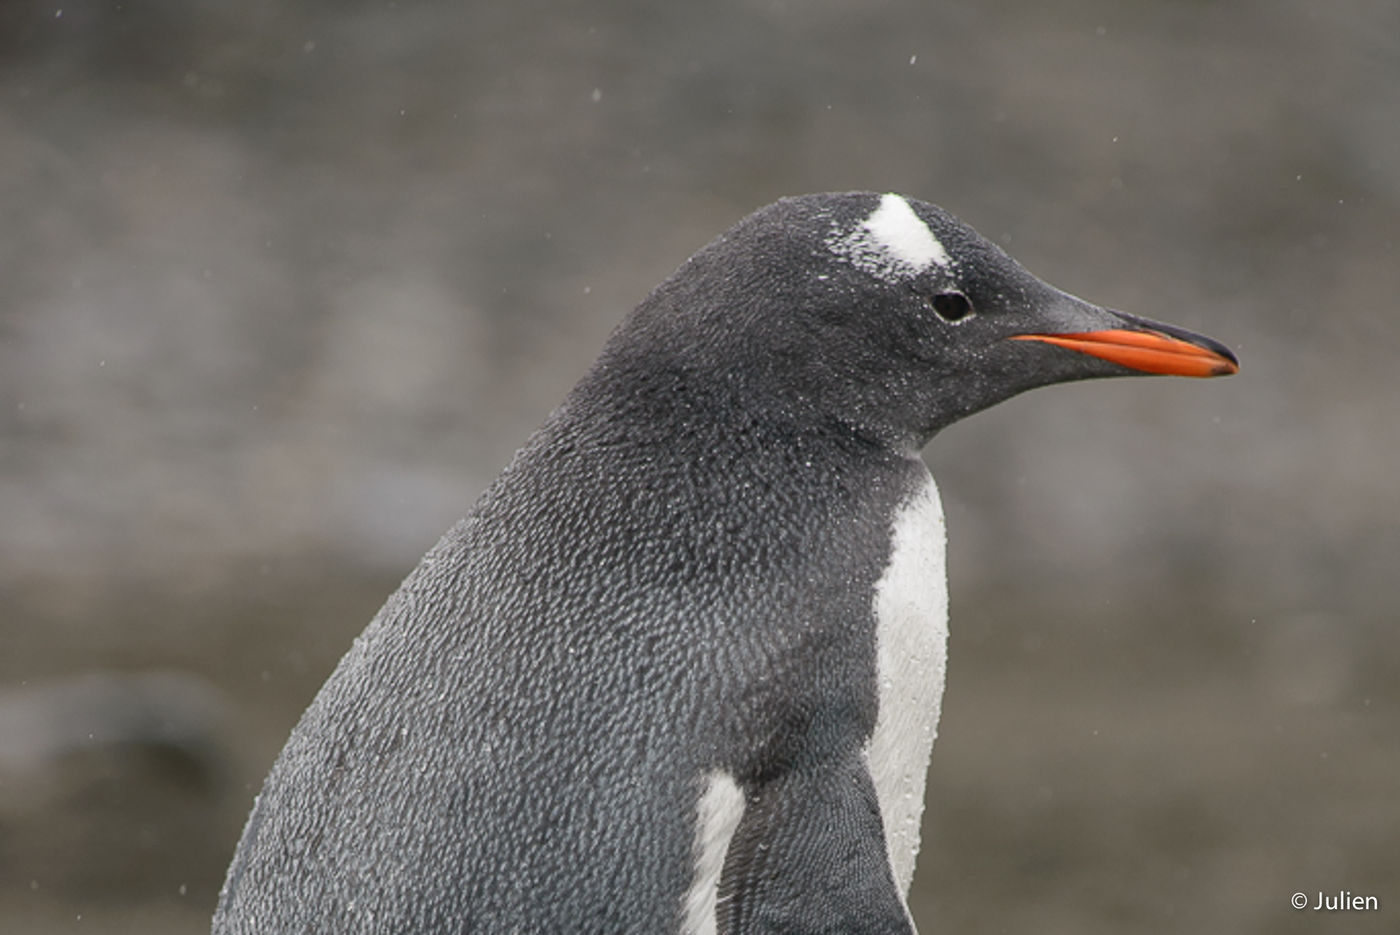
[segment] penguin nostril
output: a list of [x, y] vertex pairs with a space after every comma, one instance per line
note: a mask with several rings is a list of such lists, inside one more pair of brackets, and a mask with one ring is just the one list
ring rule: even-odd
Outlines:
[[970, 316], [973, 312], [972, 304], [965, 294], [956, 291], [937, 293], [931, 297], [930, 301], [934, 309], [939, 316], [950, 323], [956, 323]]

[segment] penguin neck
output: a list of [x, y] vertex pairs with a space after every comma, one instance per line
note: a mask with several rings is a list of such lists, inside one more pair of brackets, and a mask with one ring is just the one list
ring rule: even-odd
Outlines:
[[857, 392], [841, 400], [815, 382], [809, 391], [793, 374], [776, 372], [774, 361], [745, 360], [728, 365], [676, 354], [613, 354], [603, 355], [565, 403], [577, 411], [622, 420], [637, 426], [657, 426], [669, 431], [703, 431], [706, 424], [725, 433], [761, 427], [776, 436], [812, 443], [830, 443], [842, 448], [878, 453], [878, 457], [920, 460], [920, 450], [933, 433], [901, 427], [887, 419], [882, 401], [863, 402]]

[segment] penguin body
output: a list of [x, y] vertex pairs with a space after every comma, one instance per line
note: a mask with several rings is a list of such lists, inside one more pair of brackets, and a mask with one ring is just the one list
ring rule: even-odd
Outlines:
[[464, 518], [431, 550], [351, 648], [296, 727], [259, 795], [230, 868], [214, 920], [214, 933], [569, 932], [706, 933], [913, 932], [905, 900], [917, 849], [924, 780], [943, 684], [946, 625], [942, 512], [919, 449], [941, 426], [1033, 386], [1085, 377], [1234, 368], [1227, 350], [1199, 336], [1091, 306], [1048, 287], [941, 209], [892, 195], [855, 193], [789, 198], [754, 214], [693, 256], [623, 322], [589, 372]]

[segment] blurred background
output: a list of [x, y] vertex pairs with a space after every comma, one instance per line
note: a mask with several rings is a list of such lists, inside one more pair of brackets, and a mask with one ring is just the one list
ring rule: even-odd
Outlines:
[[[950, 208], [1044, 278], [1087, 299], [1207, 332], [1239, 352], [1243, 373], [1226, 381], [1126, 380], [1041, 390], [945, 431], [927, 450], [949, 513], [953, 610], [950, 673], [912, 908], [924, 932], [1394, 932], [1400, 921], [1400, 385], [1394, 366], [1400, 343], [1400, 6], [1378, 0], [877, 2], [515, 3], [14, 0], [0, 7], [0, 932], [201, 933], [254, 792], [304, 705], [383, 600], [582, 373], [614, 323], [690, 253], [747, 212], [784, 194], [841, 189], [897, 190]], [[1339, 918], [1290, 908], [1292, 893], [1378, 895], [1382, 910]]]

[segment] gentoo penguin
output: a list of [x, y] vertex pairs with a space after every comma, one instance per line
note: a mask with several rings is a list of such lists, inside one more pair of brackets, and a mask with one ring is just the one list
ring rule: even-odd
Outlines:
[[348, 652], [297, 725], [257, 799], [228, 873], [212, 925], [214, 933], [912, 933], [905, 900], [918, 847], [925, 771], [936, 728], [945, 668], [944, 528], [937, 491], [918, 452], [941, 427], [1027, 389], [1062, 381], [1143, 373], [1209, 376], [1236, 372], [1236, 358], [1221, 344], [1178, 328], [1094, 306], [1048, 286], [941, 208], [892, 194], [846, 193], [788, 198], [752, 214], [691, 257], [620, 324], [591, 368], [468, 513], [423, 559]]

